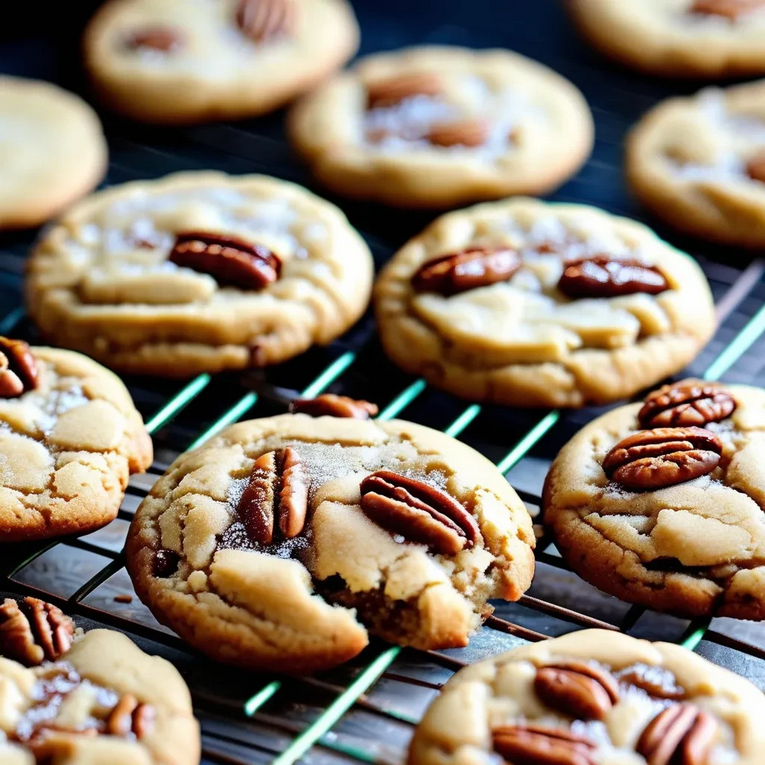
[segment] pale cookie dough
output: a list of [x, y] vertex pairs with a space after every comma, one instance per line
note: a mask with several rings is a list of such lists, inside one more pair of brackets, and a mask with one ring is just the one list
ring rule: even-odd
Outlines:
[[[0, 392], [0, 542], [45, 538], [90, 531], [113, 520], [119, 509], [130, 474], [144, 472], [153, 460], [152, 442], [126, 388], [116, 376], [88, 358], [69, 351], [33, 346], [31, 353], [37, 368], [37, 386], [18, 395]], [[7, 372], [0, 370], [0, 382], [4, 382]]]
[[[639, 474], [621, 472], [606, 476], [605, 455], [619, 442], [637, 432], [637, 439], [661, 432], [641, 429], [651, 424], [636, 418], [642, 406], [639, 402], [616, 409], [588, 424], [561, 451], [548, 474], [544, 495], [544, 518], [564, 559], [581, 576], [599, 588], [627, 601], [685, 616], [727, 616], [758, 620], [765, 620], [765, 473], [762, 457], [765, 440], [765, 391], [754, 387], [716, 384], [718, 400], [733, 401], [736, 409], [718, 409], [713, 422], [697, 416], [693, 428], [705, 428], [707, 444], [692, 436], [700, 450], [685, 456], [676, 453]], [[662, 479], [653, 488], [632, 485], [635, 478], [640, 482], [662, 476], [672, 462], [682, 471], [669, 486]], [[680, 452], [687, 449], [686, 436], [670, 438]], [[677, 428], [675, 422], [657, 422], [654, 426]], [[711, 399], [705, 393], [705, 408]], [[666, 389], [676, 391], [680, 383]], [[627, 489], [620, 478], [631, 484]]]
[[0, 229], [29, 227], [41, 224], [95, 187], [104, 175], [107, 162], [107, 147], [100, 122], [94, 111], [79, 97], [49, 83], [0, 75]]
[[[586, 206], [554, 205], [527, 199], [485, 204], [443, 216], [404, 246], [384, 269], [375, 288], [375, 305], [383, 346], [390, 357], [406, 371], [425, 377], [429, 382], [464, 398], [520, 406], [580, 406], [624, 398], [682, 368], [695, 357], [714, 332], [715, 322], [711, 293], [702, 272], [692, 259], [661, 241], [645, 226]], [[453, 282], [438, 290], [416, 280], [424, 265], [450, 254], [470, 253], [478, 248], [504, 257], [505, 277], [493, 280], [475, 260], [454, 272], [462, 290], [455, 293]], [[558, 287], [572, 262], [601, 258], [620, 269], [619, 262], [632, 261], [631, 266], [614, 277], [613, 296], [571, 292], [571, 298]], [[663, 289], [656, 295], [622, 282], [632, 276], [639, 265], [650, 290]], [[604, 289], [597, 279], [602, 273], [590, 285]]]
[[[157, 181], [127, 183], [96, 194], [73, 208], [37, 245], [30, 260], [26, 290], [29, 311], [44, 335], [58, 344], [80, 350], [121, 371], [176, 376], [273, 364], [297, 355], [316, 343], [327, 344], [351, 326], [367, 308], [374, 267], [369, 249], [339, 209], [296, 185], [264, 176], [231, 176], [210, 172], [176, 174]], [[179, 265], [169, 259], [186, 233], [211, 241], [208, 262]], [[214, 240], [228, 241], [231, 246], [221, 248]]]
[[752, 683], [679, 646], [634, 639], [623, 634], [600, 630], [585, 630], [518, 648], [495, 658], [461, 669], [445, 686], [417, 728], [409, 752], [408, 765], [493, 765], [503, 761], [517, 765], [664, 765], [671, 763], [690, 765], [757, 765], [762, 762], [765, 734], [761, 723], [765, 708], [765, 697]]
[[[211, 658], [243, 667], [292, 673], [325, 669], [354, 657], [368, 644], [368, 634], [424, 649], [464, 646], [490, 612], [489, 598], [519, 599], [530, 584], [534, 568], [534, 536], [527, 509], [494, 466], [472, 449], [436, 431], [403, 421], [383, 422], [292, 414], [240, 423], [175, 462], [139, 507], [127, 541], [127, 564], [137, 592], [157, 618]], [[386, 470], [396, 474], [400, 503], [369, 486], [368, 476]], [[275, 457], [277, 472], [264, 466]], [[266, 517], [274, 528], [265, 535]]]
[[542, 194], [557, 188], [580, 168], [591, 152], [594, 132], [592, 116], [582, 94], [567, 80], [540, 64], [506, 50], [474, 51], [462, 48], [432, 46], [370, 56], [308, 96], [290, 114], [290, 138], [322, 183], [339, 193], [403, 207], [445, 207], [515, 194]]
[[671, 77], [681, 76], [711, 78], [765, 74], [765, 3], [761, 0], [568, 0], [576, 23], [589, 41], [604, 53], [629, 66], [657, 75]]
[[681, 231], [725, 244], [761, 248], [765, 247], [765, 80], [722, 90], [709, 88], [693, 96], [667, 100], [650, 111], [633, 130], [627, 145], [627, 179], [639, 197], [654, 213]]
[[276, 109], [317, 84], [349, 59], [358, 48], [359, 30], [350, 4], [341, 0], [109, 0], [98, 10], [85, 31], [84, 42], [85, 63], [97, 92], [109, 106], [135, 119], [155, 123], [188, 123], [249, 117]]

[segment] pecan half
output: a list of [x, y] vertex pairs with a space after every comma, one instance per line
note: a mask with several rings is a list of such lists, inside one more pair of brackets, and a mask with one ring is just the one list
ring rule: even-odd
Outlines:
[[132, 733], [139, 739], [151, 732], [154, 728], [155, 710], [151, 705], [139, 702], [132, 694], [126, 693], [120, 699], [109, 715], [106, 722], [106, 732], [111, 735], [125, 737]]
[[35, 598], [27, 597], [21, 602], [6, 598], [0, 609], [0, 655], [13, 659], [28, 666], [38, 665], [45, 661], [56, 661], [71, 648], [75, 627], [71, 619], [55, 606]]
[[737, 401], [718, 384], [694, 380], [688, 380], [664, 386], [647, 397], [644, 405], [638, 413], [638, 420], [643, 428], [701, 426], [711, 422], [718, 422], [730, 416], [737, 407]]
[[723, 447], [717, 435], [705, 429], [697, 427], [681, 428], [660, 428], [638, 432], [624, 439], [611, 449], [603, 461], [603, 470], [610, 479], [628, 489], [637, 491], [658, 489], [685, 482], [711, 472], [718, 466]]
[[177, 570], [181, 560], [180, 555], [174, 551], [162, 548], [155, 552], [153, 564], [153, 575], [158, 578], [166, 578], [172, 576]]
[[485, 143], [489, 136], [490, 129], [488, 121], [481, 119], [464, 119], [456, 121], [440, 123], [432, 126], [426, 137], [429, 142], [434, 145], [444, 147], [462, 146], [471, 147], [479, 146]]
[[511, 765], [596, 765], [596, 743], [585, 737], [562, 729], [556, 729], [533, 725], [508, 726], [495, 729], [492, 733], [493, 749]]
[[294, 0], [240, 0], [236, 13], [236, 21], [238, 26], [245, 35], [258, 43], [264, 42], [279, 36], [289, 36], [294, 31], [296, 10]]
[[178, 233], [168, 261], [180, 266], [213, 276], [221, 284], [227, 284], [248, 290], [258, 290], [277, 280], [280, 274], [281, 264], [276, 255], [262, 245], [248, 243], [236, 238], [208, 232], [195, 231]]
[[412, 278], [412, 285], [417, 292], [434, 292], [448, 296], [510, 279], [521, 266], [521, 256], [514, 250], [504, 247], [495, 248], [473, 248], [457, 253], [445, 255], [429, 261], [422, 265]]
[[274, 528], [276, 520], [283, 539], [290, 539], [301, 533], [304, 527], [307, 513], [310, 481], [296, 451], [291, 446], [261, 455], [255, 462], [247, 486], [238, 504], [238, 512], [251, 540], [264, 545], [274, 542]]
[[685, 690], [673, 681], [671, 685], [661, 679], [661, 677], [653, 677], [645, 672], [641, 672], [637, 667], [623, 672], [618, 676], [621, 682], [637, 687], [643, 690], [650, 696], [663, 699], [678, 701], [684, 699], [686, 694]]
[[765, 7], [765, 0], [696, 0], [690, 9], [692, 13], [723, 16], [733, 20], [759, 9]]
[[140, 49], [150, 49], [163, 52], [172, 52], [181, 48], [183, 44], [183, 38], [181, 30], [171, 27], [154, 26], [136, 29], [130, 32], [126, 40], [126, 45], [130, 48], [135, 50]]
[[667, 765], [671, 763], [679, 765], [706, 765], [708, 757], [716, 736], [717, 724], [712, 716], [689, 704], [678, 704], [663, 710], [650, 722], [641, 735], [636, 746], [636, 751], [646, 759], [647, 765]]
[[443, 90], [443, 83], [441, 77], [434, 72], [410, 72], [374, 81], [367, 86], [368, 109], [392, 106], [408, 98], [420, 95], [434, 97], [439, 95]]
[[36, 387], [38, 374], [37, 366], [29, 345], [25, 341], [15, 340], [0, 336], [0, 397], [17, 397], [28, 391], [32, 390]]
[[368, 476], [361, 483], [361, 508], [371, 520], [389, 531], [403, 536], [406, 540], [427, 545], [433, 552], [446, 555], [454, 555], [467, 547], [472, 547], [480, 537], [480, 531], [474, 518], [459, 502], [444, 491], [417, 480], [382, 469]]
[[342, 418], [369, 419], [378, 414], [379, 409], [375, 404], [362, 400], [356, 400], [349, 397], [332, 394], [323, 394], [313, 399], [299, 399], [292, 402], [290, 409], [293, 413], [303, 413], [313, 417], [328, 416]]
[[606, 298], [639, 293], [658, 294], [670, 288], [666, 279], [659, 269], [632, 259], [618, 260], [604, 255], [567, 263], [558, 284], [558, 289], [570, 298]]
[[765, 152], [761, 152], [748, 161], [746, 168], [747, 175], [753, 180], [765, 183]]
[[618, 683], [610, 673], [582, 662], [555, 663], [537, 669], [534, 685], [536, 693], [548, 706], [569, 716], [579, 720], [604, 719], [607, 713], [619, 699]]

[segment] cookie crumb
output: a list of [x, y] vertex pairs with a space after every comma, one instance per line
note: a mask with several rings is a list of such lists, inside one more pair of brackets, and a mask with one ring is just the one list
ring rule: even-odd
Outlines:
[[133, 596], [129, 594], [119, 594], [114, 597], [114, 602], [129, 604], [133, 602]]

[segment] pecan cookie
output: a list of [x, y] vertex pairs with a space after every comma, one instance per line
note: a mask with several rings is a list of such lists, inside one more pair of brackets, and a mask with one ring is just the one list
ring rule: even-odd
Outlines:
[[135, 119], [155, 123], [189, 123], [254, 116], [278, 108], [321, 81], [353, 55], [358, 47], [359, 31], [351, 6], [343, 0], [122, 0], [110, 0], [101, 6], [86, 29], [83, 42], [86, 65], [97, 92], [109, 106]]
[[586, 630], [522, 647], [460, 670], [445, 686], [417, 728], [409, 752], [409, 765], [494, 764], [502, 761], [516, 765], [750, 765], [761, 763], [765, 738], [761, 723], [765, 707], [764, 695], [750, 682], [683, 648], [667, 643], [653, 643], [610, 631]]
[[94, 188], [104, 175], [107, 161], [107, 147], [100, 122], [94, 111], [77, 96], [48, 83], [0, 75], [0, 164], [2, 171], [0, 182], [0, 228], [19, 228], [39, 225]]
[[568, 81], [540, 64], [508, 51], [475, 51], [454, 47], [423, 47], [366, 57], [352, 71], [341, 74], [297, 105], [290, 116], [290, 138], [321, 181], [336, 192], [404, 207], [440, 207], [522, 193], [539, 194], [551, 191], [575, 173], [590, 154], [593, 141], [593, 120], [582, 94]]
[[83, 351], [117, 369], [130, 372], [177, 376], [276, 363], [301, 353], [315, 343], [326, 344], [350, 327], [367, 308], [374, 264], [366, 244], [336, 207], [289, 183], [264, 176], [231, 177], [218, 173], [178, 173], [157, 181], [129, 183], [98, 193], [73, 208], [37, 245], [30, 260], [26, 290], [29, 309], [44, 335], [62, 345]]
[[327, 668], [352, 658], [367, 645], [369, 633], [399, 644], [426, 649], [462, 646], [491, 611], [488, 598], [518, 599], [530, 584], [534, 568], [532, 527], [526, 508], [496, 468], [470, 448], [438, 432], [402, 421], [378, 422], [351, 417], [291, 414], [240, 423], [175, 462], [137, 510], [127, 542], [127, 564], [138, 594], [158, 618], [203, 652], [218, 660], [250, 668], [302, 673]]
[[765, 34], [765, 0], [640, 0], [629, 2], [610, 0], [569, 0], [569, 5], [581, 31], [602, 52], [632, 67], [661, 76], [714, 78], [763, 74], [765, 70], [765, 47], [762, 41]]
[[563, 557], [579, 575], [603, 590], [630, 602], [684, 616], [728, 616], [757, 620], [765, 619], [765, 477], [761, 457], [765, 441], [765, 391], [757, 388], [689, 380], [668, 385], [651, 394], [645, 401], [616, 409], [590, 423], [563, 448], [549, 471], [544, 493], [545, 520]]
[[403, 247], [384, 269], [376, 285], [375, 306], [383, 344], [389, 356], [404, 369], [464, 398], [521, 406], [579, 406], [612, 401], [627, 396], [675, 372], [691, 361], [712, 335], [715, 323], [711, 294], [703, 274], [692, 259], [661, 241], [646, 227], [592, 208], [519, 199], [482, 205], [442, 216]]
[[88, 358], [69, 351], [40, 347], [31, 348], [24, 342], [0, 337], [0, 542], [44, 538], [93, 530], [111, 521], [117, 514], [130, 473], [144, 472], [151, 463], [153, 454], [151, 440], [126, 388], [116, 376]]

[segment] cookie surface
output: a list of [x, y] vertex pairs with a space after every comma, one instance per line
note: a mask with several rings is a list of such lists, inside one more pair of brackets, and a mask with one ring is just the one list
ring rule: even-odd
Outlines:
[[[561, 450], [548, 475], [544, 495], [545, 520], [561, 553], [578, 574], [601, 589], [624, 600], [678, 615], [720, 615], [759, 620], [765, 619], [765, 522], [763, 518], [765, 479], [761, 463], [765, 422], [765, 391], [747, 386], [726, 386], [693, 381], [669, 386], [650, 396], [644, 413], [640, 403], [618, 408], [588, 424]], [[644, 414], [653, 408], [658, 419], [647, 421]], [[674, 417], [679, 406], [684, 413], [680, 421]]]
[[195, 451], [180, 456], [139, 507], [128, 537], [127, 564], [138, 594], [158, 618], [211, 658], [245, 667], [291, 672], [312, 671], [330, 667], [354, 657], [367, 645], [369, 633], [399, 644], [427, 648], [463, 646], [490, 611], [488, 598], [518, 599], [529, 586], [534, 568], [532, 526], [524, 505], [494, 466], [472, 449], [428, 428], [401, 421], [385, 422], [292, 414], [236, 424]]
[[765, 706], [762, 694], [752, 683], [679, 646], [634, 639], [623, 634], [600, 630], [585, 630], [519, 648], [492, 659], [461, 669], [445, 686], [417, 728], [409, 753], [409, 765], [448, 765], [452, 763], [544, 763], [652, 765], [671, 762], [748, 765], [760, 762], [765, 739], [760, 722]]
[[481, 205], [444, 215], [404, 246], [381, 273], [375, 288], [375, 306], [382, 342], [388, 355], [406, 371], [425, 377], [431, 383], [464, 398], [521, 406], [581, 406], [588, 403], [603, 403], [628, 396], [676, 371], [692, 360], [711, 336], [715, 322], [711, 294], [703, 274], [693, 260], [661, 241], [645, 226], [589, 207], [551, 204], [523, 199]]
[[627, 143], [627, 178], [638, 196], [653, 212], [681, 231], [725, 244], [762, 248], [765, 244], [765, 80], [723, 90], [709, 88], [691, 97], [669, 99], [651, 110], [634, 129]]
[[99, 119], [93, 110], [79, 97], [49, 83], [0, 75], [0, 164], [3, 170], [0, 180], [0, 228], [19, 228], [39, 225], [94, 188], [105, 174], [107, 160], [107, 148]]
[[539, 63], [507, 51], [472, 51], [465, 48], [432, 46], [370, 56], [305, 98], [290, 114], [290, 135], [295, 148], [304, 155], [320, 181], [339, 193], [405, 207], [440, 207], [522, 193], [541, 194], [556, 188], [579, 169], [592, 149], [594, 128], [590, 111], [581, 93], [571, 83]]
[[637, 2], [619, 2], [615, 0], [568, 0], [574, 17], [584, 35], [601, 51], [627, 65], [660, 76], [703, 77], [710, 78], [765, 74], [765, 3], [761, 0], [641, 0]]
[[35, 248], [29, 266], [26, 294], [30, 312], [44, 335], [123, 371], [174, 376], [273, 364], [299, 354], [315, 343], [326, 344], [350, 327], [367, 308], [374, 265], [368, 247], [337, 208], [295, 185], [264, 176], [237, 176], [205, 172], [174, 174], [158, 181], [128, 183], [94, 195], [70, 210]]
[[278, 108], [326, 77], [355, 53], [360, 35], [351, 7], [345, 0], [190, 0], [110, 0], [99, 9], [87, 27], [84, 38], [85, 63], [97, 91], [109, 106], [138, 120], [159, 123], [188, 123], [253, 116]]

